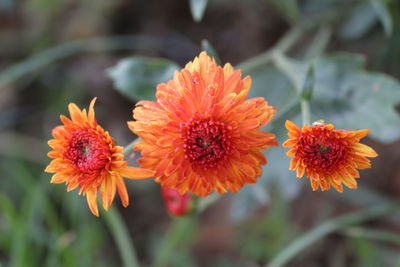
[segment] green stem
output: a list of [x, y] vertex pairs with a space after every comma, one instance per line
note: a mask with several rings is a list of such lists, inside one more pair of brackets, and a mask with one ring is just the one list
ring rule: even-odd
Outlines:
[[275, 267], [284, 266], [293, 258], [308, 247], [320, 239], [332, 233], [352, 225], [359, 224], [372, 219], [379, 218], [385, 215], [389, 214], [399, 207], [393, 204], [385, 204], [381, 205], [361, 211], [357, 213], [352, 213], [348, 215], [344, 215], [337, 218], [331, 219], [323, 223], [304, 234], [299, 237], [281, 251], [277, 256], [272, 259], [270, 263], [265, 266], [269, 267]]
[[308, 100], [303, 97], [302, 97], [300, 101], [302, 115], [303, 125], [310, 125], [310, 105]]
[[[124, 267], [138, 267], [139, 265], [137, 258], [135, 249], [132, 241], [130, 237], [129, 232], [120, 214], [116, 208], [110, 207], [108, 211], [103, 213], [103, 215], [108, 226], [116, 243], [122, 259]], [[141, 139], [137, 138], [126, 146], [122, 152], [125, 156], [129, 155], [129, 152], [133, 152], [132, 147]]]
[[133, 153], [134, 152], [133, 148], [137, 142], [138, 143], [140, 140], [140, 138], [136, 138], [136, 139], [132, 141], [132, 142], [125, 146], [125, 147], [122, 153], [123, 154], [128, 157], [129, 153]]
[[371, 229], [360, 227], [348, 227], [339, 232], [340, 233], [347, 236], [357, 238], [371, 239], [374, 240], [387, 242], [389, 243], [400, 244], [400, 235], [396, 233], [388, 231]]
[[263, 66], [269, 62], [273, 59], [273, 55], [278, 52], [280, 53], [284, 53], [290, 49], [299, 39], [305, 31], [305, 27], [301, 25], [297, 25], [287, 32], [277, 43], [273, 48], [266, 51], [262, 53], [239, 64], [237, 68], [242, 70], [243, 73], [247, 73], [255, 70], [258, 68]]
[[173, 221], [169, 227], [167, 232], [164, 238], [159, 251], [153, 265], [155, 267], [163, 267], [169, 265], [169, 260], [174, 252], [177, 246], [182, 243], [184, 239], [189, 239], [191, 230], [193, 228], [199, 214], [203, 211], [210, 205], [220, 199], [221, 195], [216, 193], [206, 197], [202, 197], [202, 198], [194, 196], [193, 197], [192, 201], [194, 205], [192, 213], [187, 215], [183, 217], [175, 217]]
[[326, 26], [321, 26], [318, 31], [313, 40], [306, 51], [305, 54], [304, 58], [309, 60], [317, 57], [321, 55], [328, 45], [331, 37], [332, 35], [332, 30], [330, 27]]
[[311, 116], [309, 98], [309, 96], [305, 96], [302, 89], [303, 84], [302, 79], [295, 67], [295, 66], [291, 60], [283, 54], [277, 51], [272, 57], [274, 64], [284, 73], [285, 73], [292, 83], [294, 88], [297, 92], [299, 96], [302, 115], [303, 123], [308, 125], [310, 124]]
[[124, 223], [122, 218], [118, 211], [114, 207], [110, 207], [108, 211], [103, 213], [103, 216], [111, 232], [120, 253], [124, 267], [138, 267], [140, 266], [136, 256], [136, 254], [132, 240], [130, 238], [129, 231]]
[[183, 217], [175, 218], [171, 224], [161, 244], [160, 248], [153, 265], [155, 267], [161, 267], [170, 266], [170, 262], [171, 256], [176, 250], [178, 245], [182, 242], [183, 239], [188, 238], [190, 235], [191, 230], [197, 218], [197, 214], [193, 214]]

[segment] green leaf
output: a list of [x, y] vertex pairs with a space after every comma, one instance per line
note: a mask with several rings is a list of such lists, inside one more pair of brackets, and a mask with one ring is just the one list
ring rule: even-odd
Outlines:
[[339, 36], [344, 39], [353, 40], [361, 37], [370, 30], [377, 20], [376, 12], [374, 10], [370, 2], [362, 2], [356, 6], [351, 15], [344, 23], [341, 28], [339, 32]]
[[394, 141], [400, 137], [400, 114], [395, 110], [395, 106], [400, 103], [400, 83], [393, 78], [384, 74], [364, 71], [361, 67], [359, 56], [348, 54], [338, 54], [338, 55], [318, 59], [315, 63], [315, 85], [313, 98], [311, 102], [311, 109], [316, 119], [322, 119], [335, 124], [337, 128], [351, 130], [371, 128], [371, 136], [383, 142], [390, 142]]
[[390, 37], [392, 34], [393, 27], [393, 23], [391, 15], [385, 2], [381, 0], [370, 0], [370, 2], [375, 11], [378, 18], [383, 26], [386, 37]]
[[176, 63], [166, 59], [158, 58], [152, 58], [140, 56], [134, 56], [120, 61], [116, 66], [108, 70], [109, 77], [113, 80], [115, 88], [122, 94], [134, 101], [145, 99], [150, 100], [154, 100], [155, 98], [156, 87], [159, 83], [166, 82], [173, 78], [174, 72], [180, 68]]
[[287, 18], [291, 21], [298, 19], [300, 14], [297, 2], [297, 0], [268, 0], [268, 2], [272, 4], [276, 8]]
[[205, 10], [206, 9], [208, 0], [189, 0], [190, 8], [191, 13], [194, 21], [196, 22], [200, 22], [202, 20]]
[[297, 103], [297, 95], [296, 91], [289, 78], [281, 71], [275, 67], [271, 66], [266, 66], [263, 68], [259, 68], [252, 71], [246, 74], [251, 75], [252, 81], [252, 87], [249, 93], [249, 98], [254, 97], [264, 97], [267, 102], [271, 105], [277, 107], [277, 116], [279, 116], [288, 110], [292, 107]]

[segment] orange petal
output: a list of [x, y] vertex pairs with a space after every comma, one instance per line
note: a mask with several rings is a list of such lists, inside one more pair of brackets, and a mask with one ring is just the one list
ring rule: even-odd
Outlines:
[[51, 179], [50, 183], [63, 183], [67, 180], [69, 176], [61, 172], [57, 172], [59, 173], [54, 174]]
[[126, 186], [123, 180], [120, 176], [117, 176], [115, 180], [117, 189], [121, 200], [124, 207], [127, 207], [129, 204], [129, 197]]
[[57, 172], [57, 171], [60, 166], [60, 164], [59, 166], [61, 160], [57, 159], [53, 159], [55, 160], [52, 160], [46, 168], [45, 171], [46, 172], [50, 173]]
[[377, 157], [378, 155], [372, 148], [366, 145], [359, 143], [355, 143], [353, 146], [353, 147], [358, 155], [369, 157]]
[[297, 144], [298, 142], [298, 140], [296, 139], [289, 139], [287, 140], [281, 145], [285, 148], [290, 148]]
[[107, 211], [108, 209], [111, 205], [115, 196], [116, 190], [115, 178], [112, 174], [105, 176], [104, 180], [101, 185], [100, 192], [102, 200], [103, 206], [103, 208]]
[[365, 137], [366, 136], [370, 133], [370, 129], [363, 129], [361, 130], [353, 131], [353, 133], [357, 138], [358, 140]]
[[97, 202], [96, 195], [97, 197], [97, 192], [95, 190], [91, 190], [86, 193], [87, 201], [89, 207], [91, 211], [95, 216], [99, 216]]
[[96, 122], [94, 109], [94, 105], [97, 99], [97, 97], [93, 98], [91, 102], [90, 102], [88, 114], [88, 118], [89, 124], [93, 127], [95, 126]]
[[69, 192], [73, 190], [77, 187], [79, 186], [78, 179], [75, 179], [70, 182], [69, 183], [67, 187], [67, 192]]
[[303, 176], [305, 171], [305, 167], [301, 165], [297, 168], [296, 173], [297, 177], [301, 177]]
[[68, 106], [68, 110], [69, 110], [72, 121], [78, 122], [82, 122], [83, 120], [83, 116], [82, 111], [78, 108], [76, 104], [72, 103], [71, 102]]
[[137, 168], [129, 166], [126, 166], [118, 170], [119, 173], [122, 177], [132, 179], [140, 179], [149, 178], [154, 176], [155, 172], [152, 170], [141, 168]]
[[288, 151], [287, 150], [286, 155], [289, 157], [295, 156], [296, 152], [296, 149], [292, 149]]
[[355, 179], [353, 177], [349, 176], [345, 176], [344, 178], [343, 176], [343, 183], [348, 187], [352, 189], [356, 189], [357, 187], [357, 183]]
[[289, 170], [296, 170], [294, 169], [298, 168], [299, 165], [301, 160], [298, 158], [292, 158], [290, 162]]
[[60, 141], [56, 139], [52, 139], [47, 142], [47, 143], [50, 147], [54, 149], [57, 148], [58, 145], [59, 147]]
[[355, 168], [351, 167], [347, 167], [346, 169], [348, 173], [349, 173], [354, 177], [358, 178], [360, 177], [359, 173]]
[[310, 179], [311, 186], [313, 191], [314, 191], [318, 190], [319, 186], [319, 180], [311, 179]]
[[290, 120], [286, 120], [285, 125], [285, 126], [287, 129], [289, 131], [297, 133], [300, 133], [300, 128], [292, 122]]

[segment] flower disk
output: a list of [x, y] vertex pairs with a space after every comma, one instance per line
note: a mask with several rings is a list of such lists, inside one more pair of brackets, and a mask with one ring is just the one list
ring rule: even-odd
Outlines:
[[135, 147], [144, 157], [138, 160], [142, 167], [156, 171], [156, 181], [161, 183], [163, 187], [177, 189], [182, 195], [189, 191], [202, 197], [208, 194], [214, 189], [221, 194], [229, 191], [238, 192], [244, 184], [254, 183], [261, 174], [261, 165], [266, 164], [266, 160], [260, 150], [277, 145], [274, 134], [259, 131], [259, 129], [268, 123], [274, 115], [276, 109], [268, 105], [262, 97], [245, 100], [251, 87], [251, 80], [249, 76], [242, 79], [240, 71], [236, 70], [228, 63], [222, 68], [203, 51], [193, 62], [189, 62], [181, 71], [175, 73], [173, 80], [158, 85], [156, 94], [157, 102], [147, 101], [140, 101], [133, 112], [133, 116], [136, 121], [128, 122], [130, 129], [142, 139]]
[[376, 157], [377, 153], [369, 146], [359, 143], [360, 139], [368, 135], [369, 129], [354, 131], [341, 130], [335, 129], [333, 124], [318, 123], [311, 126], [304, 125], [301, 131], [292, 121], [286, 121], [289, 139], [283, 143], [283, 147], [291, 148], [287, 153], [288, 157], [293, 157], [291, 160], [289, 170], [296, 170], [297, 177], [300, 178], [305, 174], [310, 180], [312, 189], [316, 190], [320, 187], [323, 191], [329, 190], [331, 185], [339, 192], [343, 191], [343, 184], [352, 189], [357, 189], [357, 183], [355, 179], [360, 177], [357, 169], [364, 169], [372, 167], [367, 157]]
[[154, 175], [154, 171], [138, 168], [129, 167], [122, 154], [123, 148], [115, 145], [108, 132], [103, 129], [96, 121], [93, 108], [96, 98], [91, 101], [88, 114], [85, 109], [81, 111], [75, 104], [71, 103], [68, 108], [71, 116], [71, 120], [61, 114], [60, 118], [64, 125], [58, 126], [53, 129], [52, 134], [55, 139], [49, 141], [48, 144], [53, 150], [48, 153], [48, 156], [53, 159], [46, 169], [45, 172], [55, 173], [51, 179], [51, 183], [61, 183], [66, 182], [68, 192], [78, 187], [80, 188], [79, 193], [86, 195], [89, 207], [93, 214], [98, 215], [98, 210], [96, 197], [99, 186], [104, 209], [107, 210], [112, 204], [117, 188], [124, 207], [126, 207], [129, 203], [128, 193], [122, 177], [134, 179], [138, 179], [150, 177]]

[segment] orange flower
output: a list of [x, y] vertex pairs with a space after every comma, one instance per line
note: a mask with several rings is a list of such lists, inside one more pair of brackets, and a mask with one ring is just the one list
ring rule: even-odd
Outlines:
[[262, 171], [260, 165], [266, 164], [266, 160], [260, 150], [277, 145], [274, 134], [258, 131], [271, 120], [275, 113], [275, 107], [268, 106], [266, 101], [261, 97], [245, 100], [251, 85], [251, 78], [248, 76], [241, 80], [241, 71], [235, 71], [229, 63], [222, 68], [203, 51], [199, 57], [188, 63], [180, 72], [176, 72], [173, 80], [158, 85], [156, 94], [157, 102], [147, 101], [140, 101], [132, 113], [136, 121], [128, 123], [130, 129], [143, 139], [134, 147], [144, 156], [138, 161], [143, 168], [148, 168], [156, 171], [156, 181], [161, 183], [162, 187], [177, 189], [182, 195], [189, 191], [202, 197], [208, 194], [214, 189], [221, 194], [229, 191], [238, 192], [244, 184], [256, 183]]
[[97, 197], [97, 193], [99, 186], [104, 210], [108, 210], [112, 203], [117, 189], [124, 207], [126, 207], [129, 203], [128, 193], [122, 177], [133, 179], [138, 179], [150, 177], [154, 175], [154, 171], [127, 166], [127, 162], [124, 160], [123, 147], [116, 146], [109, 133], [102, 128], [96, 121], [93, 107], [97, 98], [94, 98], [90, 104], [89, 111], [87, 114], [85, 109], [81, 111], [75, 104], [71, 103], [68, 107], [70, 113], [71, 119], [61, 115], [60, 118], [63, 124], [54, 128], [52, 134], [55, 139], [49, 141], [48, 144], [53, 150], [48, 153], [48, 156], [53, 159], [44, 171], [56, 174], [52, 176], [51, 183], [60, 183], [67, 182], [67, 192], [79, 187], [79, 194], [86, 195], [88, 204], [90, 209], [94, 215], [98, 216]]
[[305, 174], [310, 180], [312, 188], [314, 191], [321, 187], [322, 191], [329, 190], [331, 185], [339, 192], [343, 191], [343, 184], [352, 189], [357, 189], [357, 183], [355, 179], [360, 177], [357, 169], [365, 169], [371, 167], [370, 161], [365, 157], [376, 157], [377, 153], [369, 146], [359, 143], [360, 139], [368, 135], [369, 129], [354, 131], [341, 130], [335, 129], [333, 124], [318, 123], [314, 123], [313, 126], [304, 125], [301, 130], [293, 123], [287, 120], [285, 125], [288, 130], [289, 139], [283, 143], [283, 147], [287, 148], [291, 148], [287, 153], [288, 157], [293, 157], [291, 160], [289, 170], [296, 170], [299, 179]]

